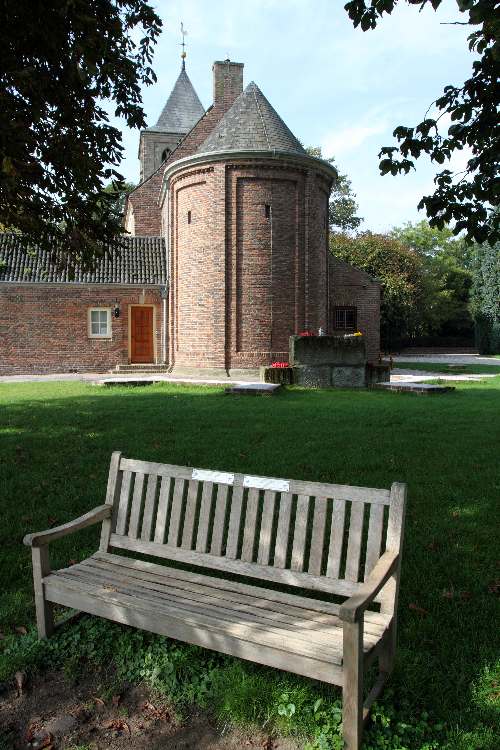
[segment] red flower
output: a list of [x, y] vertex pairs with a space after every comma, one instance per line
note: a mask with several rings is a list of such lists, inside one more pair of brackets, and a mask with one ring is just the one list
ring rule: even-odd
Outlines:
[[273, 367], [271, 368], [287, 368], [290, 366], [288, 362], [273, 362], [271, 366]]
[[312, 336], [316, 335], [311, 331], [309, 330], [306, 330], [298, 334], [302, 337], [308, 336]]

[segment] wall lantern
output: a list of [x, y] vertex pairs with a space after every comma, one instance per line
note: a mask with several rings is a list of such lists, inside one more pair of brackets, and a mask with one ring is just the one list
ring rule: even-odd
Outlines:
[[167, 299], [168, 297], [168, 287], [167, 285], [164, 285], [160, 286], [160, 295], [161, 299]]
[[114, 316], [115, 318], [119, 318], [120, 316], [120, 308], [117, 300], [114, 307]]

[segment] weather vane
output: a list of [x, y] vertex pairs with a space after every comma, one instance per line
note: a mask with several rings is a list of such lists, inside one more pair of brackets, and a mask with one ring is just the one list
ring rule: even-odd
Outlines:
[[182, 60], [182, 64], [183, 70], [185, 67], [185, 60], [186, 56], [185, 47], [185, 36], [186, 38], [188, 32], [184, 29], [184, 26], [182, 21], [181, 23], [181, 28], [182, 42], [180, 46], [182, 46], [182, 52], [181, 56]]

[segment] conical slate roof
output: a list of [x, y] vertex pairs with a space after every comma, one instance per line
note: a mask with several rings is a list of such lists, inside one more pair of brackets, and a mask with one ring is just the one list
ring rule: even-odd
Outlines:
[[197, 94], [188, 76], [184, 64], [172, 91], [161, 113], [155, 126], [149, 130], [151, 130], [185, 134], [191, 130], [196, 123], [203, 115], [205, 111]]
[[255, 83], [251, 82], [235, 101], [214, 130], [198, 149], [198, 153], [226, 151], [241, 151], [252, 150], [259, 151], [274, 150], [302, 154], [306, 154], [303, 147], [280, 117]]

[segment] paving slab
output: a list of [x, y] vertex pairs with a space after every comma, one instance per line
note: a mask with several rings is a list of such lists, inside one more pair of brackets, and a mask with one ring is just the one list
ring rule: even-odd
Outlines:
[[424, 395], [438, 394], [451, 392], [455, 390], [455, 387], [451, 386], [446, 386], [426, 383], [404, 382], [392, 382], [388, 383], [379, 383], [372, 386], [374, 388], [387, 390], [395, 392], [406, 392]]
[[282, 388], [281, 384], [263, 383], [241, 383], [225, 389], [225, 394], [236, 395], [274, 395]]

